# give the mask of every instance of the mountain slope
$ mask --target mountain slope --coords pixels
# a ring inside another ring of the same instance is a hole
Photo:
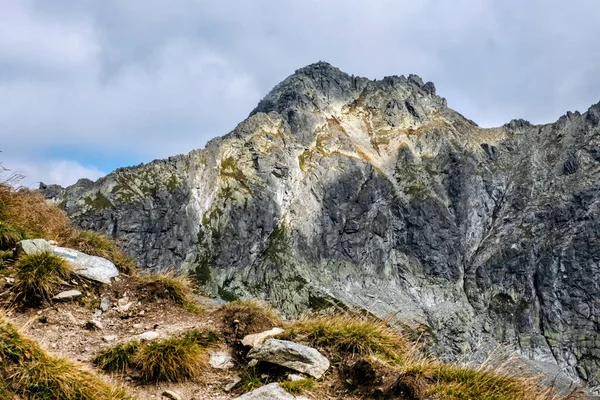
[[[209,292],[228,299],[249,296],[267,298],[290,316],[335,304],[342,307],[359,307],[379,316],[395,315],[399,320],[425,323],[433,329],[440,352],[466,352],[476,347],[482,337],[509,343],[530,358],[555,363],[568,373],[596,385],[600,359],[598,285],[596,280],[600,257],[598,198],[600,170],[600,102],[584,113],[568,113],[553,124],[535,126],[519,119],[499,128],[483,129],[446,106],[432,83],[424,84],[418,76],[390,77],[375,81],[350,76],[324,62],[300,69],[273,89],[232,133],[209,142],[205,149],[135,167],[120,169],[95,182],[81,181],[69,188],[45,187],[46,196],[55,199],[79,225],[112,234],[145,267],[158,269],[175,265],[193,272]]]

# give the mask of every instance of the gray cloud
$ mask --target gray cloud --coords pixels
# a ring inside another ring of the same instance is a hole
[[[592,0],[574,0],[567,5],[557,0],[478,0],[364,1],[354,0],[254,1],[130,0],[66,0],[59,2],[24,0],[0,0],[0,96],[4,100],[0,112],[0,145],[6,165],[18,165],[32,180],[49,179],[68,183],[87,173],[94,177],[121,164],[162,157],[200,147],[212,137],[226,133],[242,120],[269,89],[299,67],[320,60],[328,61],[349,73],[378,79],[386,75],[415,73],[435,82],[439,93],[447,98],[450,106],[484,126],[498,125],[518,116],[538,123],[554,121],[567,110],[583,110],[600,99],[600,53],[593,47],[600,32],[600,4]],[[48,174],[48,165],[72,165],[64,162],[77,163],[61,176]]]

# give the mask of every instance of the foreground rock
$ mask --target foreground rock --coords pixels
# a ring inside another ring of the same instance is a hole
[[[68,300],[72,300],[82,296],[81,292],[77,290],[68,290],[70,291],[65,291],[61,292],[54,296],[53,297],[54,300],[60,300],[64,301]]]
[[[239,397],[236,399],[243,400],[294,400],[297,398],[292,395],[288,393],[276,383],[271,383]]]
[[[329,360],[320,353],[316,349],[289,341],[273,339],[269,339],[264,344],[254,347],[248,354],[248,358],[254,360],[272,363],[303,373],[310,375],[318,379],[326,372],[330,365]]]
[[[281,328],[276,327],[272,329],[264,332],[249,335],[245,336],[242,340],[242,345],[249,347],[253,347],[262,344],[266,339],[274,337],[284,332]]]
[[[17,255],[26,254],[31,254],[42,251],[50,251],[73,264],[74,273],[85,278],[106,284],[110,284],[112,279],[119,275],[118,269],[112,262],[102,257],[92,256],[86,254],[72,249],[56,246],[43,239],[33,239],[29,240],[24,240],[17,243],[16,251]]]
[[[162,396],[170,400],[183,400],[182,396],[175,392],[170,390],[164,390],[166,391],[162,392]]]
[[[161,336],[160,335],[158,332],[154,331],[148,331],[138,335],[137,336],[136,338],[141,341],[152,341],[157,339]]]
[[[213,368],[222,369],[230,369],[235,366],[231,354],[227,351],[213,351],[209,352],[210,358],[209,363]]]

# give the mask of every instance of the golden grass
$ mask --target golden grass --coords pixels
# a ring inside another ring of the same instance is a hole
[[[22,233],[24,238],[43,238],[59,242],[64,238],[70,235],[73,229],[74,229],[66,213],[54,206],[47,203],[45,199],[40,193],[25,189],[16,191],[9,186],[0,184],[0,220],[5,224]]]
[[[20,257],[15,264],[16,273],[14,286],[15,300],[27,305],[37,306],[45,302],[49,301],[56,290],[63,282],[69,280],[73,270],[71,264],[60,257],[48,251],[44,251]]]
[[[397,381],[389,388],[390,394],[417,399],[434,398],[456,400],[568,400],[580,398],[576,392],[563,396],[559,394],[553,389],[542,384],[539,377],[524,375],[522,371],[510,362],[488,362],[478,368],[471,368],[456,364],[446,364],[422,356],[415,347],[410,347],[408,341],[397,331],[387,326],[385,322],[367,318],[347,315],[304,317],[287,325],[285,332],[278,337],[311,345],[325,352],[333,362],[353,359],[356,356],[368,356],[380,361],[383,367],[380,374],[397,376]],[[282,383],[289,386],[293,383]]]
[[[398,332],[386,325],[383,321],[348,315],[304,317],[289,324],[280,338],[305,342],[313,346],[343,355],[369,355],[378,354],[387,359],[396,361],[402,358],[407,348],[407,342]]]
[[[170,338],[164,340],[150,343],[142,347],[136,356],[135,362],[140,373],[142,380],[146,382],[182,382],[199,378],[200,374],[206,363],[204,351],[198,344],[184,338]]]
[[[79,365],[65,359],[52,357],[48,355],[33,341],[25,337],[0,316],[0,392],[6,399],[17,398],[36,400],[128,400],[133,398],[121,388],[112,386],[90,372],[86,371]]]
[[[543,384],[540,377],[529,375],[523,375],[522,371],[509,361],[493,366],[485,364],[478,368],[470,368],[455,364],[446,364],[431,360],[422,359],[414,360],[401,368],[400,382],[404,381],[409,387],[419,381],[422,385],[420,389],[425,399],[430,397],[454,400],[467,400],[471,399],[492,400],[572,400],[581,398],[579,392],[575,390],[568,394],[562,395],[553,388]]]
[[[93,363],[99,368],[107,372],[124,373],[130,368],[134,366],[134,358],[140,346],[140,342],[136,340],[133,340],[128,342],[116,344],[117,345],[102,350],[97,354],[93,360]]]
[[[142,277],[143,287],[148,290],[157,297],[162,298],[166,298],[182,306],[187,310],[191,312],[198,313],[203,312],[202,308],[193,296],[195,289],[190,279],[187,275],[181,275],[171,271],[167,271],[159,274],[146,275]]]

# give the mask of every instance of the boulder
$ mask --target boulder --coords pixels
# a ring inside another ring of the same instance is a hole
[[[264,344],[254,347],[248,354],[248,358],[254,360],[267,362],[278,365],[303,373],[310,375],[315,378],[320,378],[330,366],[329,360],[320,353],[316,349],[289,341],[274,339],[269,339]]]
[[[259,333],[247,335],[242,340],[242,345],[249,347],[253,347],[261,344],[267,339],[278,335],[284,332],[282,328],[275,327],[273,329]]]
[[[71,290],[67,291],[64,291],[59,293],[52,298],[55,300],[71,300],[79,297],[83,294],[80,291],[76,290]]]
[[[244,394],[236,399],[243,400],[295,400],[294,396],[288,393],[276,383],[272,383],[261,387],[251,392]]]
[[[43,239],[30,239],[24,240],[18,242],[16,246],[15,253],[16,256],[19,257],[22,255],[27,255],[43,251],[50,251],[52,247],[49,242]]]
[[[160,336],[161,335],[157,332],[153,331],[147,331],[137,336],[137,340],[138,339],[142,341],[151,341],[159,338]]]
[[[43,239],[32,239],[18,242],[16,248],[16,254],[19,256],[23,254],[32,254],[41,251],[50,251],[73,264],[74,272],[78,275],[101,283],[110,284],[112,278],[116,278],[119,274],[118,270],[112,262],[104,258],[95,256],[91,256],[73,249],[65,248],[53,245]]]

